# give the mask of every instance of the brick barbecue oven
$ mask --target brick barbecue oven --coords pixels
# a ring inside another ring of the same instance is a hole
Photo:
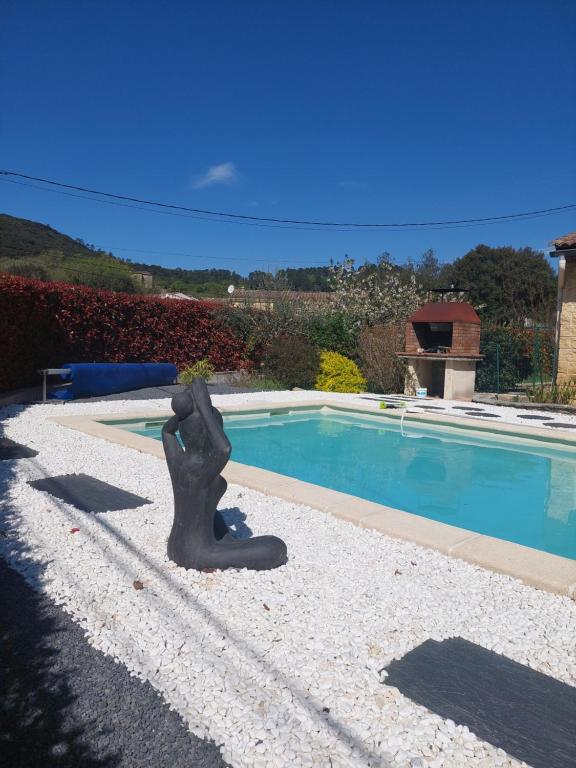
[[[405,339],[405,352],[399,355],[407,360],[408,366],[405,394],[413,394],[417,387],[426,387],[430,396],[437,396],[449,399],[471,400],[474,393],[476,363],[483,357],[479,354],[480,342],[480,319],[471,305],[463,302],[450,302],[444,303],[432,302],[424,305],[407,320]]]

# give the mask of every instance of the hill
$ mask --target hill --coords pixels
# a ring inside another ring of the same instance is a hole
[[[147,271],[153,275],[154,291],[168,290],[203,296],[222,296],[230,283],[243,284],[243,277],[235,272],[220,269],[190,270],[178,268],[169,268],[121,259],[79,239],[75,239],[45,224],[0,213],[0,271],[45,280],[55,280],[120,291],[135,292],[140,290],[131,275],[136,271]]]

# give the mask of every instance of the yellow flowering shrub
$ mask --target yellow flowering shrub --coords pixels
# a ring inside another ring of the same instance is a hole
[[[320,367],[315,384],[315,389],[320,391],[350,393],[358,393],[366,390],[366,380],[355,362],[336,352],[324,351],[320,357]]]

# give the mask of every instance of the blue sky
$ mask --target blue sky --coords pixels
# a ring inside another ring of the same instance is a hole
[[[0,167],[98,189],[189,206],[271,217],[355,221],[416,221],[490,216],[576,203],[576,59],[572,53],[576,30],[576,3],[571,0],[366,1],[292,0],[286,2],[259,0],[208,2],[128,0],[5,0],[0,7]],[[544,248],[551,238],[576,229],[575,212],[515,223],[434,231],[373,233],[327,232],[235,226],[105,205],[1,182],[0,211],[40,221],[131,259],[191,268],[224,267],[239,271],[321,264],[348,254],[362,262],[388,250],[399,263],[432,247],[443,262],[462,255],[479,242]]]

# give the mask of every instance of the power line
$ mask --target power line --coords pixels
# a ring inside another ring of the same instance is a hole
[[[97,198],[86,195],[76,194],[59,189],[53,189],[37,185],[6,178],[0,178],[0,181],[39,190],[45,192],[61,195],[103,204],[132,209],[154,214],[180,217],[205,222],[263,228],[315,231],[323,231],[322,228],[314,227],[279,225],[234,220],[216,219],[205,216],[166,210],[158,210],[140,205],[119,202],[115,200]],[[357,230],[343,229],[336,229],[330,231],[339,232],[348,232]]]
[[[96,257],[102,254],[106,255],[110,252],[114,259],[113,251],[123,251],[146,254],[170,256],[180,256],[192,259],[209,260],[220,262],[257,262],[276,265],[288,264],[292,259],[276,259],[252,257],[232,256],[219,257],[215,256],[207,256],[182,252],[172,252],[113,246],[104,246],[101,248],[96,248],[93,252]],[[331,266],[324,260],[320,261],[308,260],[304,260],[301,265],[292,267],[288,266],[284,268],[305,268],[309,266],[318,267],[326,267]],[[146,264],[144,266],[161,268],[171,270],[181,269],[185,271],[201,271],[197,269],[188,269],[181,267],[167,267],[162,265]],[[12,248],[20,253],[22,249],[20,245],[2,244],[0,247],[0,253],[6,249]],[[126,262],[127,267],[134,266],[132,262]],[[88,255],[81,254],[82,258],[88,258]],[[206,270],[213,269],[207,266]],[[59,250],[56,248],[47,250]],[[35,258],[34,255],[28,258]]]
[[[224,224],[253,227],[329,233],[365,233],[384,232],[388,233],[401,232],[417,232],[450,229],[473,228],[481,226],[497,225],[504,222],[498,220],[488,221],[478,224],[455,224],[443,226],[426,226],[420,225],[412,227],[382,229],[366,228],[361,229],[339,228],[330,228],[314,226],[301,226],[278,224],[269,224],[246,221],[218,219],[187,213],[164,210],[121,202],[109,199],[102,199],[37,185],[3,177],[0,171],[0,181],[63,196],[124,208],[128,208],[158,215],[164,215],[180,217],[214,224]],[[561,214],[567,212],[561,208],[538,214],[530,215],[523,219],[516,219],[506,220],[510,223]],[[254,259],[254,261],[268,261],[268,259]]]
[[[213,217],[219,220],[237,220],[247,223],[308,226],[323,228],[333,228],[344,227],[353,228],[388,229],[414,227],[419,228],[428,227],[439,228],[457,225],[478,225],[509,221],[559,213],[576,208],[576,203],[526,212],[486,217],[434,221],[397,223],[333,222],[252,216],[243,214],[208,210],[155,201],[107,192],[17,172],[0,169],[0,175],[20,178],[56,187],[141,205]]]
[[[419,225],[411,227],[382,229],[366,228],[362,229],[338,228],[330,228],[314,226],[301,226],[277,224],[269,224],[246,221],[218,219],[197,215],[165,210],[157,210],[153,208],[105,199],[67,192],[61,189],[54,189],[2,177],[0,171],[0,181],[39,190],[44,192],[71,197],[92,202],[137,210],[147,213],[180,217],[202,222],[264,228],[337,233],[349,233],[400,232],[416,232],[452,229],[471,228],[501,224],[503,222],[499,220],[486,221],[479,224],[457,224],[442,226],[429,226]],[[528,215],[523,219],[516,219],[506,220],[510,223],[561,214],[566,212],[563,208],[538,214]]]

